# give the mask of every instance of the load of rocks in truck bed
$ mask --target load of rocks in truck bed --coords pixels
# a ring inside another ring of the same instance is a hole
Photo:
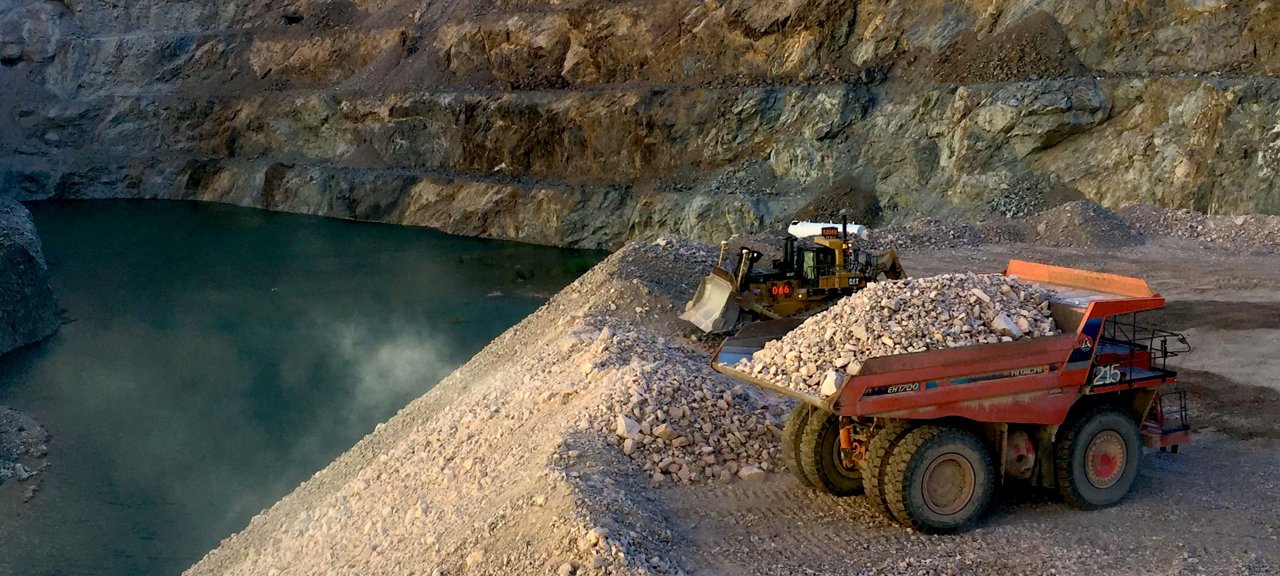
[[[834,392],[843,374],[855,374],[867,358],[1060,334],[1049,312],[1049,290],[999,274],[976,275],[969,273],[880,282],[840,301],[827,310],[812,317],[780,339],[769,342],[751,358],[739,361],[734,368],[799,391],[824,397]]]

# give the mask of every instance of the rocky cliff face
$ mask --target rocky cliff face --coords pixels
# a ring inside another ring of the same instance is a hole
[[[659,0],[236,0],[222,3],[152,0],[119,3],[0,0],[0,193],[24,198],[151,197],[212,200],[275,209],[436,227],[458,233],[573,246],[613,246],[625,239],[672,231],[708,240],[843,206],[863,220],[913,214],[1016,215],[1084,196],[1111,207],[1140,201],[1217,213],[1280,212],[1280,5],[1268,1],[1168,0],[1081,3],[1064,0],[787,0],[778,2]]]
[[[47,281],[45,264],[40,243],[29,213],[19,203],[0,196],[0,355],[46,338],[56,331],[60,323],[59,308]]]

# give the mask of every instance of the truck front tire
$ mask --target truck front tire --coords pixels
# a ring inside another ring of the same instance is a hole
[[[1133,419],[1119,408],[1102,405],[1085,412],[1065,426],[1055,444],[1055,471],[1057,488],[1064,501],[1076,508],[1087,510],[1102,508],[1115,504],[1127,495],[1135,481],[1141,453],[1139,431]]]

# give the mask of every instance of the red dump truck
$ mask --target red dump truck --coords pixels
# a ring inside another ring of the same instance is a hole
[[[722,344],[711,361],[715,371],[800,400],[784,427],[782,451],[785,463],[804,485],[843,497],[863,493],[888,517],[927,533],[964,531],[983,516],[997,485],[1013,481],[1054,489],[1068,503],[1083,510],[1110,506],[1126,496],[1135,479],[1143,447],[1173,451],[1191,439],[1184,391],[1172,389],[1177,374],[1166,367],[1167,359],[1190,348],[1182,335],[1138,324],[1139,313],[1163,308],[1165,300],[1140,279],[1014,260],[1004,274],[1053,290],[1050,311],[1063,335],[881,357],[867,360],[826,398],[810,395],[734,369],[736,363],[799,325],[803,320],[780,320],[749,325]]]

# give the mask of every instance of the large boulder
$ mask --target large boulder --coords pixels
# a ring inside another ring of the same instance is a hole
[[[47,270],[39,239],[29,212],[20,203],[0,196],[0,355],[43,339],[53,334],[60,324],[60,309],[47,281]]]

